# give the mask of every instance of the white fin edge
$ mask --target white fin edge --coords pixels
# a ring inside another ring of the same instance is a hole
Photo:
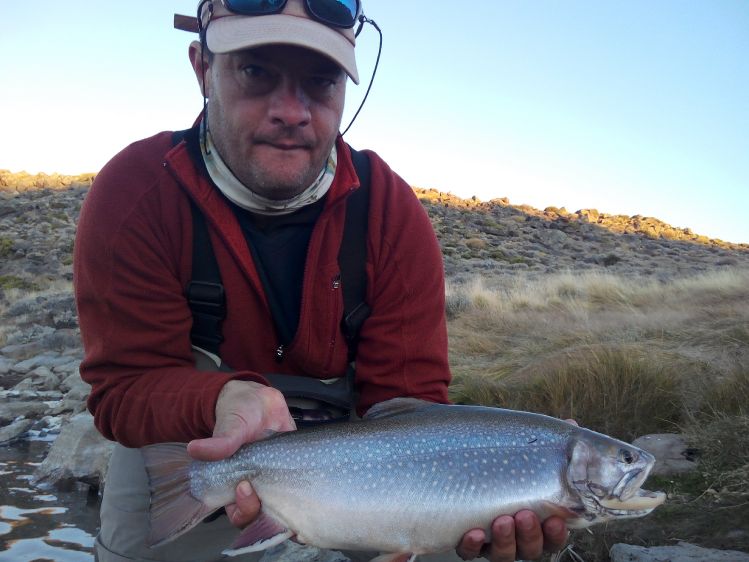
[[[292,531],[288,531],[269,538],[269,539],[244,547],[237,549],[227,549],[222,551],[222,554],[228,556],[232,557],[251,552],[256,552],[264,550],[280,544],[295,535]]]

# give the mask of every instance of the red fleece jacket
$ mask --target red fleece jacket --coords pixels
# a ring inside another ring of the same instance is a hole
[[[329,378],[345,373],[347,347],[339,326],[343,308],[337,254],[343,230],[346,196],[360,185],[347,150],[339,137],[337,171],[323,211],[313,230],[307,256],[298,330],[280,365],[275,362],[277,339],[263,288],[239,224],[219,192],[192,162],[184,142],[173,148],[169,131],[132,144],[113,158],[97,176],[81,212],[75,248],[75,290],[85,353],[80,376],[93,386],[88,403],[100,433],[131,448],[162,441],[183,441],[210,436],[215,423],[215,404],[221,387],[231,379],[265,381],[259,373],[279,372]],[[378,402],[401,395],[446,403],[449,379],[442,256],[429,219],[410,187],[375,154],[369,152],[372,166],[367,268],[367,300],[373,312],[361,329],[357,358],[358,413]],[[192,226],[189,197],[204,211],[227,295],[227,317],[223,324],[222,357],[237,373],[201,372],[194,369],[190,343],[191,313],[184,295],[191,276]]]

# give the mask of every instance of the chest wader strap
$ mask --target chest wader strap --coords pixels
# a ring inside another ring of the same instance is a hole
[[[344,313],[341,323],[341,328],[347,342],[349,363],[355,360],[361,326],[371,313],[371,309],[366,302],[366,260],[370,179],[371,174],[370,161],[366,154],[351,149],[352,160],[360,181],[360,188],[350,194],[347,200],[344,231],[338,256],[342,285],[344,304]]]
[[[224,339],[222,332],[221,325],[226,316],[226,297],[215,256],[213,251],[203,213],[199,210],[194,202],[190,199],[193,228],[193,246],[192,250],[193,272],[193,278],[187,287],[186,296],[193,316],[193,320],[190,336],[192,344],[217,355],[220,345]],[[195,277],[195,271],[199,271],[201,275]]]

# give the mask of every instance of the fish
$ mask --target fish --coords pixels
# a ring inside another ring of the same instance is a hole
[[[362,420],[327,424],[274,435],[266,439],[242,446],[231,458],[210,462],[193,460],[187,455],[185,443],[165,443],[142,447],[151,494],[149,546],[158,546],[176,538],[222,507],[234,501],[237,483],[248,479],[261,502],[261,513],[223,554],[233,555],[265,549],[289,539],[324,549],[377,551],[385,553],[418,555],[453,550],[468,530],[480,527],[488,532],[494,518],[529,508],[542,520],[553,515],[564,517],[569,528],[583,528],[606,521],[647,515],[665,500],[665,494],[641,489],[656,461],[651,454],[623,441],[541,414],[492,407],[438,404],[411,398],[397,398],[375,405]]]

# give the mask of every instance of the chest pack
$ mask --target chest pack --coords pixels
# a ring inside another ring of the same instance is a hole
[[[337,379],[321,380],[317,378],[276,373],[262,373],[271,385],[283,393],[298,427],[348,418],[355,406],[354,363],[361,327],[372,311],[366,301],[366,250],[370,181],[370,162],[366,154],[350,149],[353,163],[361,186],[347,197],[344,230],[338,254],[344,310],[340,326],[347,345],[349,367],[345,375]],[[226,295],[220,272],[209,236],[205,217],[195,203],[191,201],[193,230],[192,269],[191,280],[186,289],[186,295],[193,319],[190,336],[193,347],[199,349],[196,358],[198,368],[214,369],[229,371],[233,370],[220,360],[219,347],[224,340],[222,325],[226,317]],[[207,354],[215,364],[205,363]]]

